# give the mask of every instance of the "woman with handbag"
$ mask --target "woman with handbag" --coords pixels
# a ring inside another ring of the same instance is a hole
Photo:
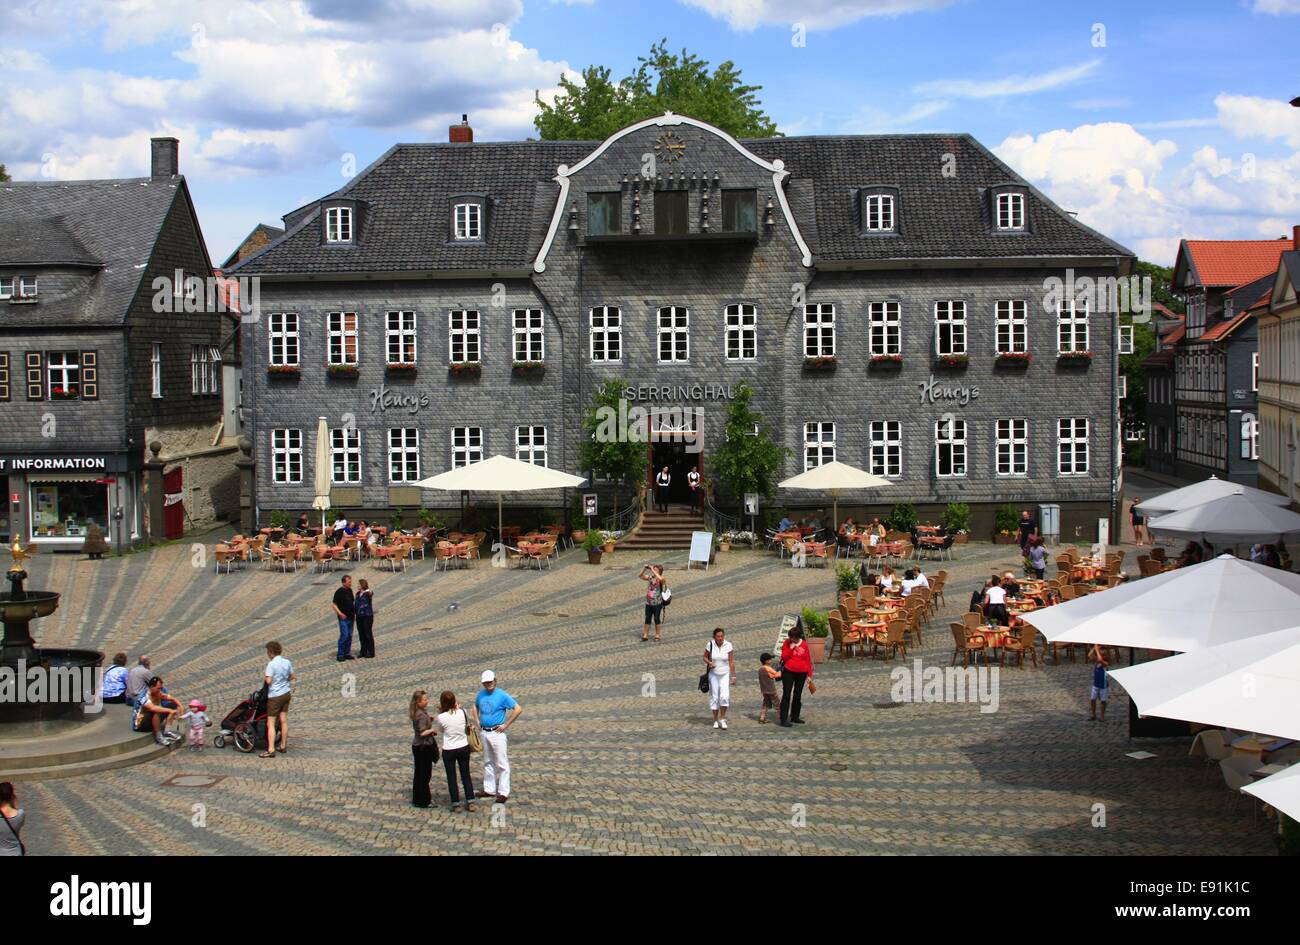
[[[25,821],[25,811],[16,807],[16,794],[12,783],[3,781],[0,785],[0,816],[6,824],[0,830],[0,856],[26,856],[26,849],[19,835]]]
[[[671,596],[663,571],[663,566],[659,564],[646,564],[638,575],[641,579],[648,582],[645,598],[645,617],[641,642],[648,642],[651,623],[655,628],[655,642],[662,642],[662,623],[664,608]]]
[[[782,694],[779,725],[790,728],[793,724],[801,724],[802,692],[806,680],[811,694],[816,690],[812,682],[813,668],[810,652],[801,627],[797,626],[790,631],[782,647],[781,658]]]
[[[469,755],[473,751],[481,751],[482,747],[477,720],[471,720],[466,710],[461,707],[452,691],[443,691],[440,695],[440,711],[433,722],[442,734],[442,754],[448,786],[451,810],[455,811],[462,803],[456,777],[458,767],[465,794],[464,809],[468,813],[476,810],[473,801],[475,794],[470,773]]]
[[[733,652],[733,645],[725,639],[725,630],[720,627],[715,629],[704,654],[704,659],[708,680],[709,704],[714,719],[713,728],[726,730],[728,726],[726,716],[729,705],[729,686],[736,681],[736,669]]]
[[[429,702],[426,690],[418,690],[413,693],[408,712],[414,731],[412,746],[414,769],[412,792],[412,805],[424,809],[431,805],[431,782],[433,766],[439,755],[435,736],[437,730],[427,711]]]

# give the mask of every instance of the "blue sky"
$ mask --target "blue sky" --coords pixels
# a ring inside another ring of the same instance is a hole
[[[396,141],[445,140],[447,123],[468,111],[478,139],[515,139],[532,134],[532,90],[548,95],[562,72],[602,63],[621,78],[660,37],[715,63],[731,58],[760,92],[766,110],[785,134],[963,131],[972,133],[1080,218],[1153,260],[1170,263],[1179,238],[1266,238],[1280,236],[1300,221],[1300,110],[1285,104],[1300,93],[1300,0],[1044,3],[983,0],[664,0],[651,4],[612,0],[233,0],[219,4],[153,0],[11,0],[0,13],[2,35],[25,39],[0,51],[0,159],[17,179],[131,176],[147,173],[149,135],[175,133],[212,255],[219,262],[249,229],[336,188]]]

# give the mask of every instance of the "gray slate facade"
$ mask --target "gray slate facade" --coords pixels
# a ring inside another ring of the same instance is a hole
[[[285,216],[286,234],[229,273],[261,277],[261,318],[245,323],[244,368],[260,510],[309,508],[317,417],[325,415],[331,429],[353,422],[360,435],[361,483],[336,483],[333,505],[373,517],[395,506],[456,507],[460,498],[389,482],[387,437],[391,428],[418,428],[421,478],[451,467],[453,427],[481,428],[484,456],[515,451],[517,426],[545,426],[548,465],[577,473],[582,417],[599,382],[614,377],[664,397],[648,405],[702,407],[702,472],[710,476],[709,450],[722,428],[726,389],[746,380],[773,438],[790,450],[786,476],[805,468],[805,424],[834,424],[834,458],[870,469],[872,421],[899,423],[900,470],[886,489],[840,498],[841,512],[880,513],[905,500],[934,518],[950,500],[972,503],[977,534],[989,532],[996,504],[1063,506],[1062,536],[1095,539],[1098,518],[1110,518],[1116,462],[1116,326],[1112,311],[1089,312],[1089,360],[1058,362],[1058,321],[1043,305],[1049,281],[1126,275],[1133,254],[1065,214],[971,138],[961,135],[794,138],[738,142],[701,123],[671,115],[626,129],[606,141],[397,145],[340,191]],[[514,311],[539,308],[544,314],[545,371],[521,378],[512,371]],[[449,311],[481,312],[481,370],[477,378],[450,374]],[[330,312],[357,312],[359,329],[356,377],[340,378],[327,372],[327,319]],[[996,363],[996,302],[1026,303],[1028,366]],[[936,365],[935,303],[965,302],[967,364]],[[902,364],[870,364],[869,306],[876,301],[898,304]],[[386,318],[389,311],[416,312],[418,361],[413,377],[385,365]],[[834,368],[810,371],[805,364],[805,306],[834,306]],[[283,312],[299,316],[300,365],[289,375],[268,373],[270,317]],[[997,474],[997,420],[1025,420],[1027,470],[1018,476]],[[965,475],[939,475],[934,426],[946,416],[965,423]],[[1058,473],[1058,420],[1087,420],[1087,471]],[[660,358],[660,311],[670,306],[688,310],[689,354],[681,361]],[[591,312],[609,307],[620,310],[621,348],[618,361],[593,359]],[[301,430],[302,481],[275,482],[274,430]],[[753,307],[754,357],[728,358],[726,312],[733,305]],[[475,200],[485,209],[483,239],[463,245],[451,238],[454,203]],[[724,232],[723,193],[753,191],[753,232]],[[687,232],[666,234],[656,224],[656,203],[665,191],[684,195]],[[620,233],[591,233],[589,194],[616,194]],[[864,194],[893,196],[894,231],[866,234]],[[333,206],[352,210],[354,245],[330,245],[325,238],[325,212]],[[1013,232],[996,228],[998,193],[1020,194],[1025,224]],[[829,505],[824,497],[781,492],[777,505],[814,510]],[[415,394],[414,409],[375,404],[381,386],[394,395]],[[665,142],[684,145],[676,162],[656,157],[651,180],[643,177],[648,155],[663,155]],[[932,380],[958,396],[923,401],[922,389]],[[529,506],[563,501],[559,494],[529,500]]]

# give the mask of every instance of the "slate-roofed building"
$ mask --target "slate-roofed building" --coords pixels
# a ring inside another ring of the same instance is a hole
[[[204,281],[212,272],[185,180],[177,171],[178,141],[169,137],[152,141],[150,177],[117,180],[14,182],[0,183],[0,484],[5,498],[0,535],[53,548],[79,548],[90,525],[98,525],[111,543],[129,544],[146,535],[144,466],[149,442],[158,442],[171,497],[153,496],[159,519],[202,521],[230,508],[238,482],[231,464],[233,444],[220,445],[219,320],[203,306],[205,299],[171,295],[159,302],[154,280],[163,277],[171,287],[177,271]]]
[[[695,119],[669,114],[630,126],[604,141],[475,143],[466,125],[454,126],[450,143],[397,144],[342,189],[285,215],[285,234],[229,271],[260,278],[262,318],[245,326],[244,366],[261,510],[309,508],[317,416],[329,420],[335,507],[371,516],[393,507],[457,505],[458,497],[419,490],[415,481],[498,452],[577,472],[582,419],[598,383],[615,377],[629,383],[628,399],[655,412],[650,425],[664,440],[647,446],[647,471],[669,464],[677,485],[694,466],[708,478],[727,400],[747,381],[773,437],[790,451],[787,476],[834,458],[873,470],[891,481],[877,492],[840,498],[841,511],[883,510],[907,500],[932,518],[951,500],[971,503],[977,532],[988,534],[996,504],[1061,504],[1065,536],[1092,539],[1111,512],[1116,462],[1116,317],[1085,285],[1129,274],[1133,254],[1072,218],[967,135],[826,136],[739,140]],[[787,507],[818,508],[826,498],[791,492],[777,497]],[[690,454],[681,440],[697,434],[703,450]]]

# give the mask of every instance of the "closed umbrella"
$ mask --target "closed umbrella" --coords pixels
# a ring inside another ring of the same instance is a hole
[[[496,492],[498,501],[498,537],[501,533],[503,494],[508,492],[533,491],[547,489],[557,489],[582,486],[587,482],[585,478],[501,455],[496,455],[482,461],[457,468],[423,480],[415,484],[422,488],[449,491],[469,491]]]
[[[326,533],[326,512],[330,507],[330,496],[332,477],[332,461],[329,440],[329,432],[326,418],[322,416],[318,420],[316,443],[314,478],[315,495],[311,508],[321,510],[322,520],[322,536]]]
[[[1234,494],[1215,499],[1206,503],[1156,517],[1149,522],[1149,530],[1156,535],[1206,541],[1216,545],[1260,542],[1267,543],[1291,542],[1300,537],[1300,515],[1286,508],[1242,494]]]
[[[1243,791],[1260,799],[1293,819],[1300,820],[1300,763],[1255,783],[1242,787]]]
[[[1300,609],[1300,575],[1224,555],[1209,561],[1134,581],[1027,614],[1024,619],[1053,642],[1089,643],[1187,652],[1296,625]]]
[[[829,493],[833,499],[833,529],[838,530],[838,496],[845,491],[876,488],[890,484],[888,480],[845,463],[833,461],[815,467],[779,483],[780,488],[796,489]]]
[[[1193,507],[1231,495],[1244,495],[1264,503],[1280,506],[1289,506],[1289,498],[1212,476],[1209,479],[1167,492],[1139,503],[1136,509],[1142,514],[1156,516]]]
[[[1142,715],[1183,720],[1300,740],[1300,716],[1295,707],[1300,704],[1300,625],[1291,627],[1113,671],[1109,674],[1122,684]]]

